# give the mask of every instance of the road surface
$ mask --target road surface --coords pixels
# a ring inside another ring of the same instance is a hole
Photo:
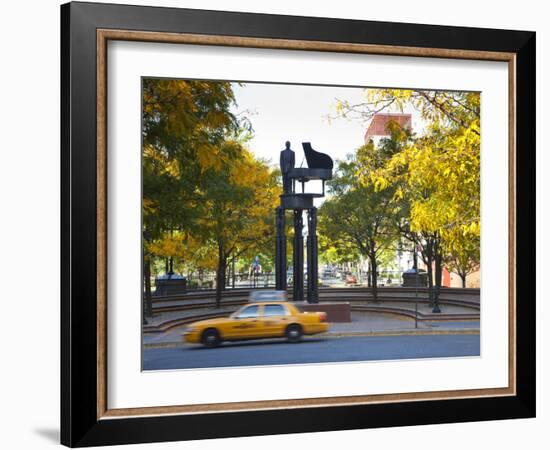
[[[168,348],[145,348],[143,352],[143,370],[179,369],[271,365],[378,360],[388,360],[421,358],[480,356],[480,334],[446,334],[441,335],[358,336],[354,337],[306,338],[301,342],[293,344],[280,340],[264,340],[224,343],[219,347],[211,349],[195,345],[190,345]]]

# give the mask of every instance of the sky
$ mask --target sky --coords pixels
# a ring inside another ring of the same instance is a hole
[[[336,99],[348,100],[351,104],[365,101],[363,88],[351,87],[316,86],[255,83],[247,83],[243,85],[232,83],[237,103],[233,108],[234,113],[246,112],[252,123],[254,130],[254,137],[249,144],[250,149],[260,158],[270,160],[274,164],[278,164],[280,151],[284,149],[285,140],[291,141],[291,148],[296,152],[296,166],[300,167],[303,160],[303,166],[307,168],[301,143],[309,141],[315,150],[328,154],[334,160],[342,159],[362,145],[368,122],[340,118],[329,120],[327,116],[335,114]],[[404,111],[413,113],[413,130],[419,120],[417,111]]]
[[[355,119],[334,118],[337,99],[346,100],[353,104],[365,102],[364,88],[257,83],[248,83],[244,84],[232,83],[236,104],[232,109],[233,113],[246,115],[251,121],[254,131],[254,137],[248,144],[251,151],[258,157],[268,161],[274,166],[279,164],[280,151],[284,150],[287,139],[291,144],[291,148],[295,153],[295,167],[307,167],[301,142],[310,142],[313,149],[329,155],[335,163],[354,151],[364,143],[364,138],[369,122]],[[320,180],[306,183],[305,192],[315,192],[320,193],[322,189]],[[412,114],[413,130],[421,126],[418,111],[412,110],[402,111]],[[319,207],[327,197],[313,199],[315,206]]]

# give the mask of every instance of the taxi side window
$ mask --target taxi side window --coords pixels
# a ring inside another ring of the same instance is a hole
[[[264,316],[275,316],[286,315],[286,311],[282,305],[265,305],[264,308]]]
[[[237,316],[237,318],[246,318],[257,317],[259,312],[259,307],[258,305],[254,305],[246,308],[241,311]]]

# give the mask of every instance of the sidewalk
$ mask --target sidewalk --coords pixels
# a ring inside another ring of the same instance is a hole
[[[392,314],[352,311],[352,321],[347,323],[331,323],[328,332],[318,336],[331,337],[370,335],[415,334],[457,334],[466,333],[470,334],[479,333],[480,320],[434,321],[418,321],[416,328],[415,321],[416,320]],[[187,312],[182,311],[162,313],[157,315],[148,321],[150,326],[156,326],[176,318],[191,317],[195,315],[217,313],[221,316],[227,316],[237,308],[228,307],[219,309],[211,308],[202,308]],[[161,333],[144,333],[143,342],[145,346],[160,346],[180,344],[183,340],[180,338],[186,325],[180,325]],[[459,314],[472,311],[467,308],[452,306],[446,306],[444,310],[445,314]],[[432,311],[425,305],[419,307],[417,312],[426,314]],[[392,306],[404,306],[398,302],[391,302]],[[384,304],[389,305],[390,301]]]

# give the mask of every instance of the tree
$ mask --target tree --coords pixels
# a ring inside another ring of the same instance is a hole
[[[468,233],[464,233],[456,228],[446,233],[444,241],[446,256],[445,263],[449,270],[459,275],[461,279],[463,288],[466,288],[466,279],[468,275],[478,270],[480,262],[480,244],[479,235]]]
[[[148,278],[144,280],[144,301],[147,306],[151,301],[150,275],[153,254],[150,250],[150,242],[166,240],[174,231],[189,232],[197,222],[197,187],[202,171],[219,168],[222,161],[232,158],[233,153],[221,151],[220,143],[227,133],[237,127],[237,119],[229,112],[234,99],[231,83],[145,78],[142,87],[142,131],[143,231],[146,236],[143,252],[143,274]],[[172,262],[175,254],[162,254]]]
[[[144,79],[143,86],[142,148],[143,152],[143,204],[144,226],[155,237],[164,230],[187,228],[197,218],[194,213],[197,200],[197,188],[204,170],[219,169],[223,162],[227,162],[235,157],[236,147],[219,145],[224,141],[227,134],[238,129],[238,120],[230,113],[230,107],[235,101],[230,83],[186,80]]]
[[[428,268],[430,288],[430,298],[437,302],[441,280],[442,265],[445,249],[450,246],[444,241],[461,233],[472,238],[474,242],[479,238],[480,216],[479,188],[480,184],[480,95],[476,93],[389,89],[367,89],[365,102],[353,105],[345,101],[340,101],[337,106],[337,115],[343,117],[353,117],[363,120],[370,118],[377,113],[387,109],[404,111],[405,106],[419,110],[426,126],[422,135],[413,137],[409,143],[391,157],[383,167],[377,170],[359,173],[359,177],[365,185],[373,184],[378,192],[393,188],[395,201],[403,200],[403,222],[402,227],[407,237],[417,244],[421,245],[423,258]],[[432,273],[432,263],[435,267],[435,277]],[[435,283],[435,291],[431,288]]]
[[[360,259],[361,255],[358,251],[356,246],[351,244],[347,240],[338,239],[333,236],[330,237],[321,232],[318,239],[320,251],[319,256],[322,263],[332,265],[340,265],[354,263]]]
[[[346,161],[340,162],[334,178],[329,184],[330,198],[325,201],[319,212],[319,229],[325,241],[338,248],[353,247],[363,256],[369,260],[372,279],[372,293],[374,302],[378,300],[377,280],[379,263],[379,259],[389,246],[395,242],[396,233],[394,217],[395,207],[392,201],[394,193],[390,189],[378,190],[371,184],[362,184],[356,176],[357,171],[372,170],[379,167],[385,157],[371,143],[358,149],[355,155],[350,155]]]
[[[200,220],[201,234],[205,242],[215,247],[217,254],[216,285],[216,306],[220,306],[222,292],[226,284],[226,272],[229,259],[253,251],[259,253],[265,250],[267,245],[271,245],[274,238],[273,212],[277,202],[280,189],[275,174],[264,162],[257,159],[237,141],[226,141],[223,145],[239,146],[240,156],[223,165],[219,171],[210,170],[205,172],[201,189],[203,194],[202,203],[203,214]]]

